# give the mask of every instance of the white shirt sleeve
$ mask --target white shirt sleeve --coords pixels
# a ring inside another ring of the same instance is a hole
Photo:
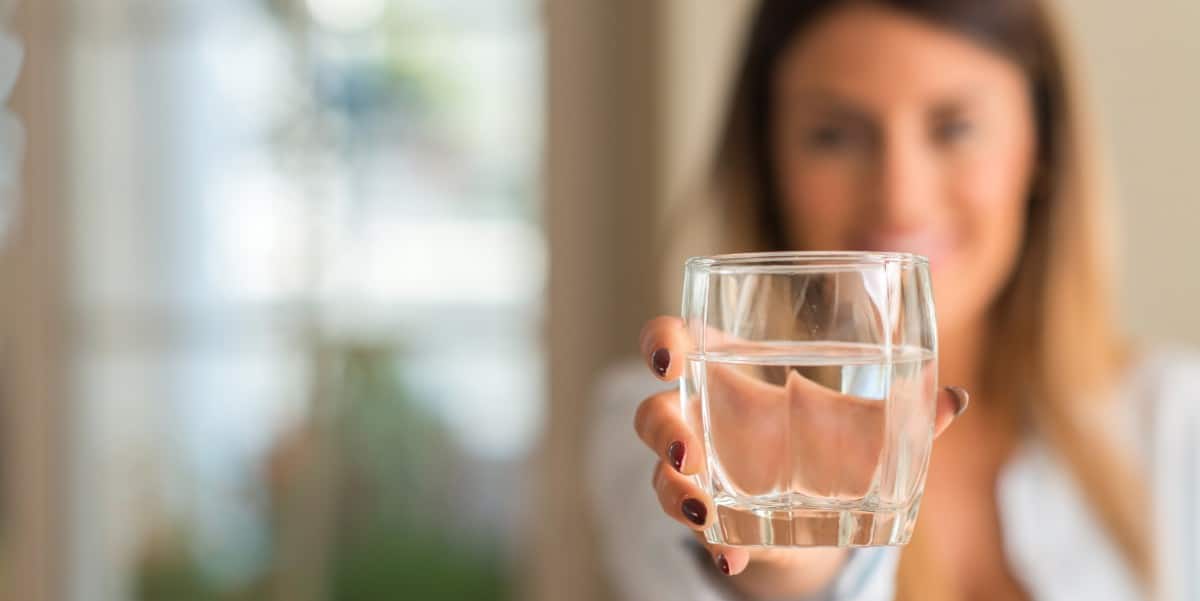
[[[1146,507],[1146,516],[1155,530],[1152,541],[1158,570],[1159,599],[1200,599],[1200,511],[1200,412],[1200,355],[1160,348],[1139,359],[1115,391],[1114,433],[1140,463],[1142,480],[1135,484],[1150,487],[1152,507]],[[1146,598],[1134,573],[1063,460],[1046,442],[1034,439],[1027,440],[1003,469],[997,488],[1006,555],[1018,579],[1033,598],[1046,601],[1122,601]]]
[[[1155,551],[1158,570],[1159,597],[1163,599],[1200,599],[1200,504],[1200,353],[1177,349],[1164,349],[1151,356],[1143,370],[1150,385],[1143,387],[1143,406],[1137,408],[1146,416],[1144,437],[1148,474],[1154,502]]]

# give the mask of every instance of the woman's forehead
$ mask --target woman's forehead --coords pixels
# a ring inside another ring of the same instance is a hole
[[[775,66],[773,84],[777,98],[786,103],[860,105],[865,110],[907,101],[924,103],[944,102],[949,98],[968,100],[987,96],[1006,86],[1024,87],[1026,78],[1020,68],[1006,57],[975,42],[966,36],[918,17],[883,7],[865,4],[856,4],[835,10],[802,32],[783,53]]]

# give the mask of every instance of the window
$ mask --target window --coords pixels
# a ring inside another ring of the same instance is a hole
[[[542,86],[541,29],[534,0],[268,0],[177,0],[166,2],[73,0],[70,63],[71,228],[77,374],[72,386],[71,599],[390,599],[399,584],[416,599],[511,597],[507,549],[520,538],[518,511],[527,502],[522,464],[539,432],[543,411],[541,327],[546,255],[538,208]]]

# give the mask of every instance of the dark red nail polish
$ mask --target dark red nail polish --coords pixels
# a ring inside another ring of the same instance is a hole
[[[969,393],[963,388],[956,386],[949,386],[945,388],[956,398],[957,406],[954,415],[956,417],[960,416],[967,408],[969,404]]]
[[[682,467],[685,457],[685,445],[680,441],[674,441],[667,447],[667,455],[670,460],[672,465],[678,472],[682,473]]]
[[[651,358],[653,367],[656,373],[661,377],[665,376],[666,373],[670,366],[671,359],[669,351],[664,348],[660,348],[653,353]]]
[[[707,510],[704,504],[700,500],[688,498],[682,504],[682,513],[685,518],[697,525],[704,525],[706,520]]]
[[[731,573],[729,564],[726,558],[723,553],[717,555],[716,559],[716,563],[721,572],[726,575],[730,575]]]

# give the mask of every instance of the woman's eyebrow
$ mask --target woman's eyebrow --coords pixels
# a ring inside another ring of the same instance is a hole
[[[833,117],[865,121],[869,121],[871,112],[863,107],[839,94],[824,89],[808,89],[794,92],[788,99],[787,104],[809,110],[817,110]]]
[[[842,94],[823,88],[808,88],[793,92],[787,99],[787,104],[811,110],[820,110],[834,115],[860,119],[869,119],[873,113],[867,108]],[[939,92],[932,96],[927,106],[932,106],[938,111],[954,110],[981,100],[986,101],[988,94],[978,86],[973,85]]]
[[[977,87],[971,86],[939,93],[930,104],[936,110],[955,110],[972,104],[979,100],[986,100],[988,96],[986,93]]]

